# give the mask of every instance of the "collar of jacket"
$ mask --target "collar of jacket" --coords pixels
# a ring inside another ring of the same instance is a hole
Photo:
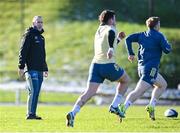
[[[29,29],[28,30],[33,33],[38,34],[42,34],[44,31],[44,29],[43,29],[40,31],[36,29],[38,28],[34,27],[29,27]]]

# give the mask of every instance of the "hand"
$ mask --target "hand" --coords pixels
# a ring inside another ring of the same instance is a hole
[[[20,69],[19,68],[18,73],[20,77],[24,77],[24,69]]]
[[[129,54],[128,59],[131,63],[133,62],[135,58],[134,55],[130,55]]]
[[[107,59],[111,59],[113,55],[113,52],[114,54],[113,48],[109,48],[107,54]]]
[[[48,76],[48,71],[44,71],[43,74],[43,76],[47,78]]]
[[[118,34],[118,38],[122,39],[121,40],[126,37],[125,32],[119,32]]]

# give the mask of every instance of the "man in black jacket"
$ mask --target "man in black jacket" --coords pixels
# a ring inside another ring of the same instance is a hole
[[[41,34],[44,32],[43,27],[43,21],[41,16],[34,16],[33,21],[33,26],[28,29],[27,30],[23,36],[22,43],[19,53],[19,66],[18,64],[19,70],[19,74],[22,78],[25,75],[27,83],[29,94],[27,104],[28,102],[27,111],[27,118],[25,119],[42,119],[42,118],[36,115],[36,111],[39,94],[43,80],[43,76],[46,77],[48,76],[48,69],[46,61],[45,43],[45,39]]]

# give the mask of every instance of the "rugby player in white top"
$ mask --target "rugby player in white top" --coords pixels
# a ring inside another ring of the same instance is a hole
[[[118,82],[117,88],[116,89],[116,93],[111,105],[110,104],[109,112],[113,113],[120,117],[121,116],[120,111],[118,107],[118,105],[121,101],[123,96],[126,91],[128,86],[129,78],[124,69],[123,69],[116,64],[116,54],[115,54],[117,46],[121,39],[125,38],[125,33],[123,32],[118,33],[116,29],[116,23],[115,12],[111,10],[104,10],[100,15],[99,17],[100,25],[95,35],[94,43],[94,47],[95,53],[89,71],[89,76],[87,84],[87,88],[85,92],[79,97],[74,106],[71,112],[68,113],[66,117],[67,119],[67,125],[68,127],[72,127],[74,126],[74,122],[75,116],[80,110],[80,109],[91,97],[95,95],[100,84],[104,82],[105,78],[113,82],[114,81]]]

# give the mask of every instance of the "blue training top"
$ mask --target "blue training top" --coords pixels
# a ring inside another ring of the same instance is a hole
[[[158,31],[153,29],[150,29],[144,32],[137,33],[129,35],[126,39],[125,42],[128,52],[129,55],[135,55],[132,48],[132,42],[136,42],[139,44],[138,55],[138,69],[145,70],[145,71],[150,69],[150,68],[154,67],[158,69],[160,63],[160,59],[162,55],[162,51],[167,54],[171,51],[171,47],[164,35]]]

